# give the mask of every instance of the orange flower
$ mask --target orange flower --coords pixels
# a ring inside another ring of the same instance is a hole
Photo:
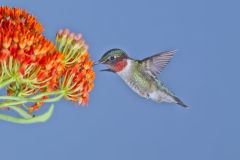
[[[5,107],[14,108],[16,104],[18,108],[16,111],[23,116],[29,118],[25,111],[20,110],[22,106],[27,107],[29,114],[38,109],[46,102],[55,102],[64,96],[67,99],[85,105],[88,103],[89,93],[92,89],[94,85],[93,81],[95,76],[94,72],[92,68],[93,62],[89,59],[88,47],[85,42],[82,35],[73,33],[66,29],[61,30],[57,33],[56,40],[56,46],[50,41],[45,38],[42,33],[43,29],[42,25],[37,21],[35,17],[30,14],[25,10],[18,8],[2,7],[0,9],[0,88],[5,87],[6,90],[9,97],[4,100],[0,101],[0,108],[3,108],[5,104],[9,105]],[[30,107],[28,103],[32,104]]]
[[[76,101],[80,104],[86,105],[88,102],[88,94],[92,89],[94,85],[93,82],[95,75],[92,69],[86,69],[80,66],[83,64],[75,64],[75,66],[66,70],[66,75],[65,73],[64,79],[62,83],[62,89],[63,87],[66,92],[66,94],[65,98],[70,100],[72,101]]]
[[[37,22],[35,17],[26,12],[26,10],[22,11],[21,9],[5,7],[0,7],[0,45],[0,60],[3,63],[9,64],[11,59],[12,63],[17,65],[7,71],[11,74],[15,74],[16,79],[21,82],[21,85],[26,85],[30,88],[33,86],[40,88],[35,90],[35,92],[49,87],[55,89],[58,84],[58,80],[64,70],[64,65],[63,61],[64,55],[61,53],[56,51],[54,44],[48,40],[42,35],[43,29],[41,24]],[[44,80],[49,79],[49,82]]]
[[[92,89],[94,85],[93,86],[93,81],[95,76],[94,72],[92,69],[93,62],[89,58],[89,53],[87,52],[88,48],[83,39],[82,35],[78,34],[79,35],[72,33],[67,29],[63,29],[65,30],[60,30],[57,34],[56,43],[57,41],[57,49],[65,54],[64,60],[66,67],[64,74],[63,83],[62,81],[61,86],[66,92],[65,98],[70,100],[72,101],[76,101],[80,104],[86,105],[88,102],[88,94]]]

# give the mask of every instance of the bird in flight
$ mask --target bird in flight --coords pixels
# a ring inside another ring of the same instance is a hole
[[[115,73],[120,76],[131,89],[139,95],[147,99],[151,99],[156,102],[161,102],[174,103],[182,106],[188,108],[189,106],[185,104],[162,83],[157,77],[169,62],[173,56],[176,50],[162,52],[146,58],[142,60],[137,60],[129,57],[127,53],[121,49],[111,49],[104,54],[95,64],[102,64],[106,65],[108,69],[101,70],[103,71],[109,71]]]

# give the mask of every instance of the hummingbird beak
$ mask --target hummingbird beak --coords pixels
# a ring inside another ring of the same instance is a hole
[[[99,60],[95,62],[94,62],[93,66],[100,64],[103,64],[105,62],[101,61],[101,59]],[[109,69],[103,69],[99,71],[103,72],[107,71],[105,72],[110,72],[115,73],[113,70]]]
[[[95,62],[94,62],[93,66],[103,63],[99,61],[99,60]]]
[[[115,73],[113,70],[109,69],[104,69],[99,71],[105,72],[104,71]]]

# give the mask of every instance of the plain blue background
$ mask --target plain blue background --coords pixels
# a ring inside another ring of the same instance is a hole
[[[65,159],[92,160],[100,159],[109,160],[162,160],[240,160],[240,123],[239,86],[240,78],[239,73],[240,47],[240,23],[239,19],[240,11],[238,1],[198,0],[145,0],[137,1],[123,0],[119,1],[103,0],[99,1],[87,0],[69,0],[65,1],[57,0],[14,1],[2,0],[0,4],[25,8],[42,22],[45,29],[44,33],[48,39],[54,40],[56,32],[61,28],[67,27],[76,32],[82,32],[89,46],[92,59],[97,60],[107,50],[115,47],[122,48],[128,52],[131,57],[140,59],[164,50],[173,49],[179,49],[171,62],[160,76],[164,83],[186,103],[193,107],[189,110],[170,104],[158,104],[142,98],[133,93],[123,82],[119,77],[113,74],[98,72],[104,66],[96,66],[95,88],[91,93],[88,108],[76,107],[74,103],[63,101],[58,102],[53,116],[46,124],[20,125],[0,121],[0,160],[40,160],[47,159],[67,160]]]

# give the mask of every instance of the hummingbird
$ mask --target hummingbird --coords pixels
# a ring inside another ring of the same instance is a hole
[[[135,92],[142,97],[152,100],[159,103],[161,102],[174,103],[182,106],[188,108],[189,106],[185,104],[172,92],[157,78],[161,71],[164,69],[171,59],[176,51],[177,50],[165,51],[145,58],[141,60],[134,59],[129,57],[127,53],[121,49],[116,48],[109,50],[97,61],[93,65],[104,64],[108,68],[100,71],[107,71],[115,73],[120,76],[131,89]]]

